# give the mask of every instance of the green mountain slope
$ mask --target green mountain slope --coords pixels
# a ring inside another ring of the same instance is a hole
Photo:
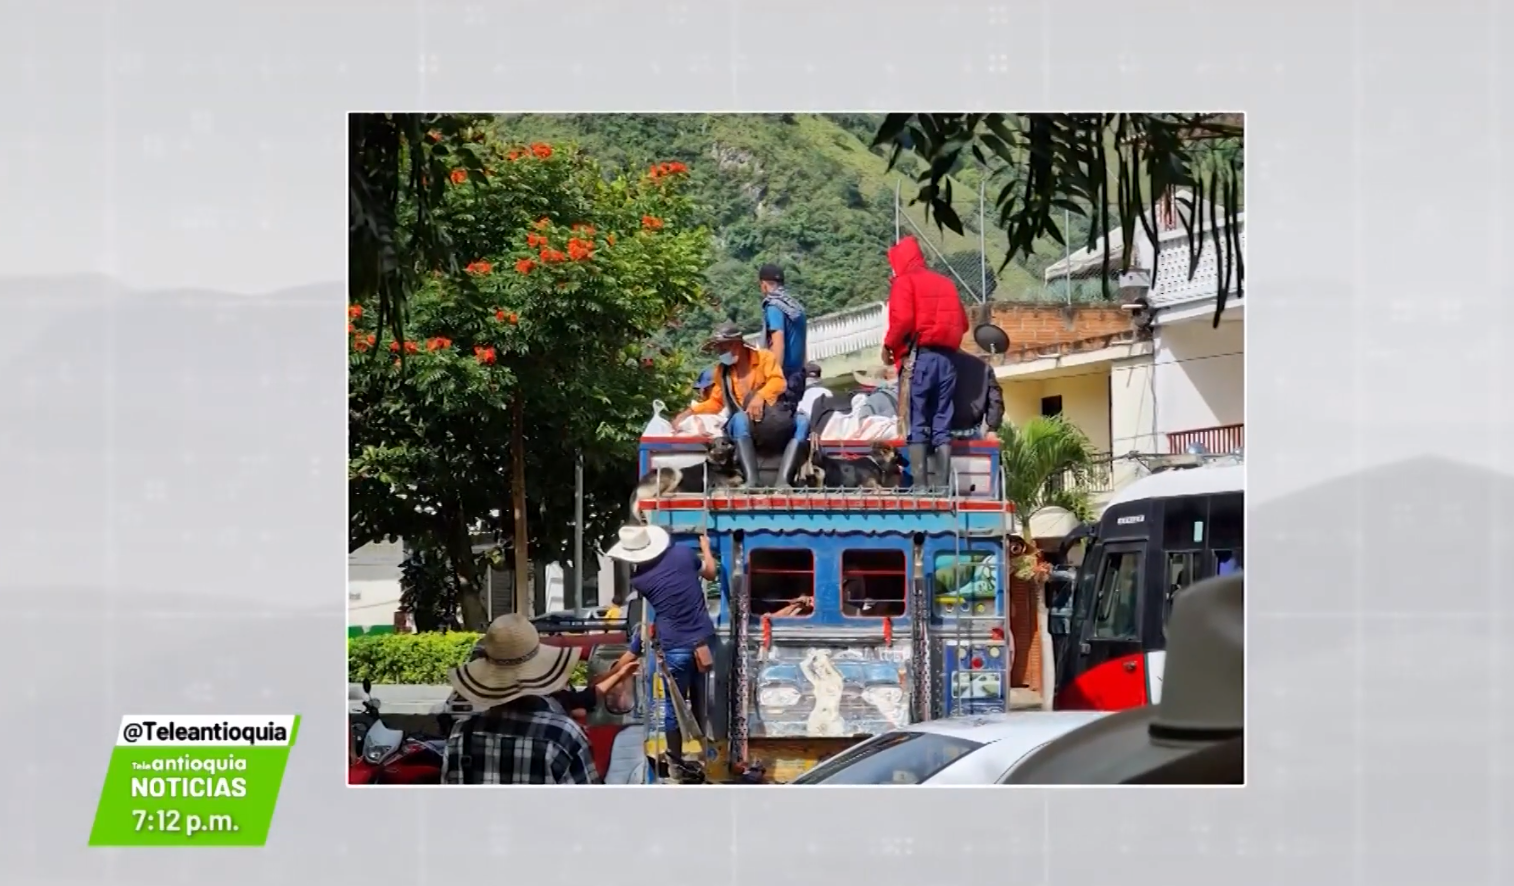
[[[709,276],[713,304],[668,333],[669,344],[683,347],[701,338],[716,321],[728,319],[754,330],[760,322],[756,267],[771,260],[786,267],[791,291],[805,303],[811,317],[887,298],[888,274],[885,253],[896,237],[895,188],[902,176],[887,171],[887,159],[866,146],[882,115],[512,115],[499,118],[500,133],[517,141],[574,142],[606,165],[634,169],[673,159],[690,166],[693,196],[714,236],[715,250]],[[926,222],[922,208],[908,206],[911,184],[904,180],[900,231],[919,235],[933,264],[955,268],[960,277],[959,288],[973,302],[980,287],[976,193],[959,196],[958,210],[968,230],[958,236]],[[989,261],[990,295],[1008,299],[1036,291],[1038,281],[1023,265],[1013,264],[994,274],[1005,248],[1003,233],[990,226],[984,238]],[[975,184],[969,171],[963,183]]]

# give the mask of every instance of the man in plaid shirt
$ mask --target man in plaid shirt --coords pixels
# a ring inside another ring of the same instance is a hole
[[[542,646],[536,628],[525,617],[511,613],[493,621],[481,643],[484,654],[449,672],[449,681],[458,695],[480,712],[455,724],[445,746],[442,782],[446,784],[599,784],[590,744],[581,728],[551,695],[565,689],[580,655],[579,648]]]

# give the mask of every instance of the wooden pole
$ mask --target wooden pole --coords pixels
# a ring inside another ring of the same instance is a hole
[[[528,617],[534,615],[533,599],[530,590],[530,575],[529,562],[523,430],[523,410],[521,398],[518,394],[514,400],[511,442],[511,477],[514,536],[513,548],[514,564],[514,589],[515,611]]]

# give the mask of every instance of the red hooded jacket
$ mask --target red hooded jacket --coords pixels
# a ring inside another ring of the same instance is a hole
[[[895,276],[891,285],[888,303],[888,326],[884,344],[899,360],[911,344],[915,346],[959,349],[968,329],[968,318],[955,286],[949,278],[928,269],[921,250],[914,236],[905,236],[889,249],[887,257]]]

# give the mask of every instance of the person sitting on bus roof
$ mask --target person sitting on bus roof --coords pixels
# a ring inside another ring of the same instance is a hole
[[[974,354],[959,350],[951,355],[957,375],[951,431],[953,439],[993,439],[1003,420],[1004,406],[1002,390],[997,376],[992,366]]]
[[[673,545],[667,532],[659,527],[632,524],[619,529],[619,541],[605,553],[610,558],[631,565],[631,589],[653,608],[653,627],[667,673],[687,702],[694,689],[696,676],[713,665],[712,642],[716,631],[708,610],[703,581],[714,579],[719,571],[707,536],[701,535],[698,555],[687,545]],[[665,706],[664,729],[667,739],[670,768],[683,766],[683,738],[672,703]],[[626,667],[643,653],[641,631],[632,632],[629,650],[615,663],[614,668]],[[665,686],[665,697],[672,698]]]
[[[711,366],[704,369],[697,378],[694,384],[694,399],[689,403],[691,407],[708,398],[714,385],[714,372],[715,368]]]
[[[885,364],[895,363],[912,354],[909,382],[909,457],[915,484],[937,488],[949,485],[951,470],[950,435],[955,400],[956,372],[952,358],[968,331],[968,319],[956,287],[949,278],[928,268],[916,238],[906,235],[887,251],[892,275],[888,305],[887,329],[881,355]]]
[[[824,397],[829,397],[832,393],[821,383],[822,369],[819,363],[811,361],[806,363],[804,369],[804,391],[797,408],[797,415],[809,419],[813,419],[813,410],[817,401]]]
[[[777,486],[788,488],[796,464],[799,446],[808,436],[809,421],[797,418],[783,397],[788,383],[772,353],[748,346],[736,324],[727,322],[717,326],[705,348],[719,354],[709,397],[674,418],[674,426],[678,425],[691,414],[727,414],[725,432],[735,445],[747,486],[754,486],[758,464],[757,449],[772,450],[784,445]]]

